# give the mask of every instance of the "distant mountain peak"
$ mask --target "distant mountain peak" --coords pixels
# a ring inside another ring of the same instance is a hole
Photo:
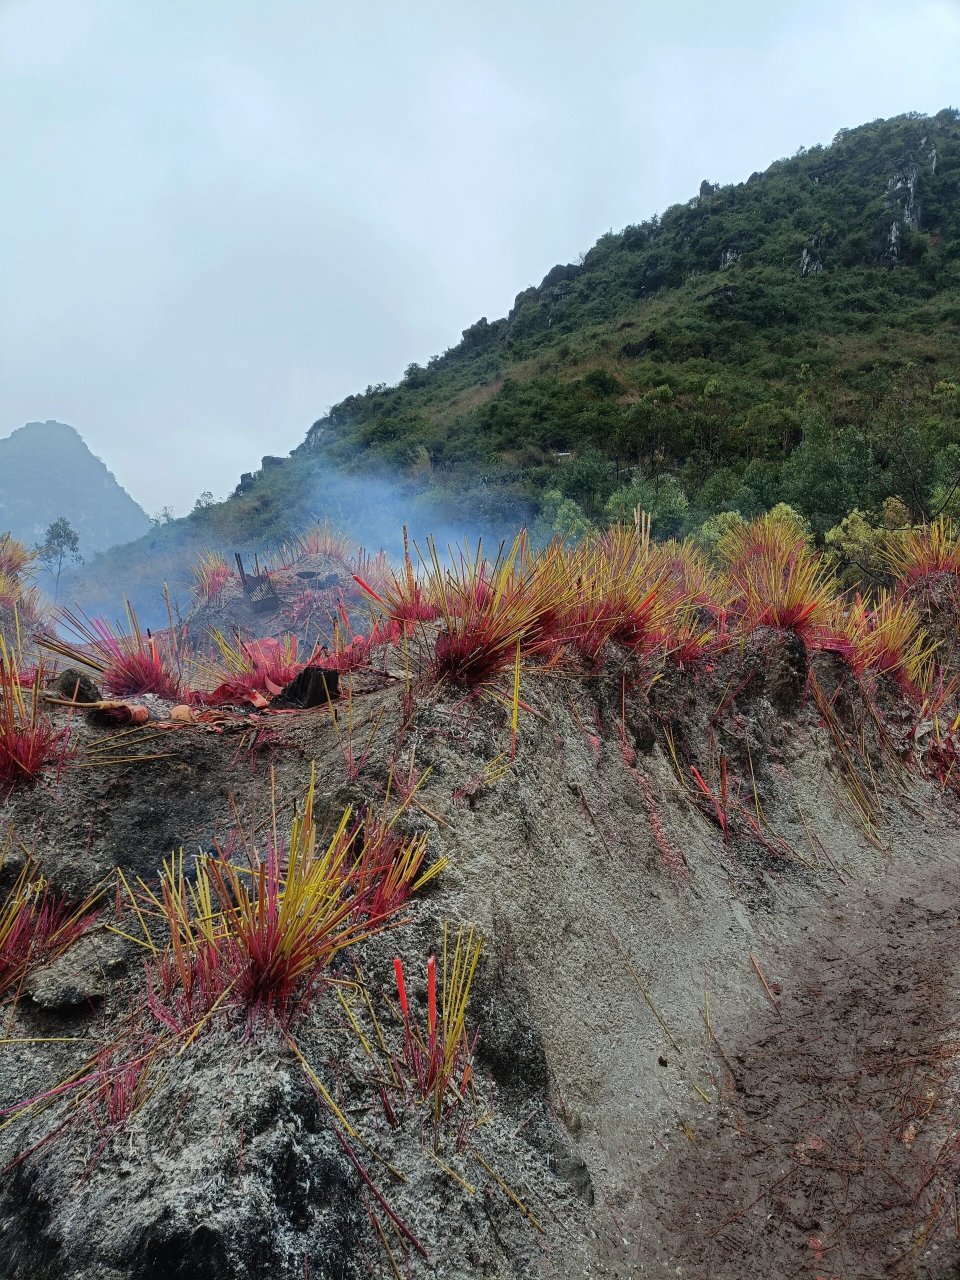
[[[83,444],[82,436],[73,426],[54,420],[47,420],[43,422],[37,421],[28,423],[10,434],[15,436],[25,432],[31,433],[35,438],[43,434],[53,437],[73,438]]]
[[[41,540],[50,523],[63,515],[80,536],[80,550],[85,556],[138,538],[150,528],[150,518],[119,483],[101,459],[95,457],[75,427],[53,420],[28,423],[0,441],[0,532],[9,530],[15,537],[31,546]]]

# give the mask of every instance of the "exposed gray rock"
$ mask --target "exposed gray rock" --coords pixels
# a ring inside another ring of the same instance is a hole
[[[83,936],[67,951],[49,963],[32,971],[24,984],[24,993],[36,1005],[48,1011],[64,1011],[102,999],[106,995],[117,975],[123,971],[128,944],[115,935],[94,931]]]
[[[815,255],[809,247],[805,246],[802,251],[800,265],[800,276],[819,275],[823,270],[823,264],[820,258]]]

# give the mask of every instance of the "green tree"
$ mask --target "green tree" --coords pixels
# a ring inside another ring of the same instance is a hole
[[[863,449],[848,431],[832,428],[820,412],[809,409],[803,414],[803,439],[784,464],[782,472],[783,495],[790,504],[807,515],[816,532],[822,533],[834,526],[859,502],[867,481],[867,467]]]
[[[608,458],[597,449],[587,449],[567,463],[563,468],[559,477],[559,486],[563,493],[586,511],[589,517],[598,516],[604,499],[612,487],[613,469]]]
[[[83,558],[79,551],[80,537],[65,517],[61,516],[48,527],[43,542],[36,547],[37,559],[54,579],[54,599],[57,597],[61,575],[66,563],[82,563]]]
[[[559,490],[551,489],[543,494],[540,512],[532,528],[533,539],[542,545],[557,536],[566,542],[574,542],[593,531],[594,527],[577,502],[565,497]]]
[[[629,484],[621,487],[612,494],[605,507],[606,515],[611,522],[630,524],[634,523],[634,511],[639,507],[652,517],[654,533],[660,537],[674,537],[682,534],[685,530],[689,504],[686,496],[675,476],[662,474],[650,479],[638,469],[634,472]]]
[[[707,519],[693,535],[698,546],[709,555],[713,555],[719,542],[732,529],[743,526],[745,522],[737,511],[720,511]]]

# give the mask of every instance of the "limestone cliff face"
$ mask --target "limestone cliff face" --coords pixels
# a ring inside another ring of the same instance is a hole
[[[0,441],[0,532],[8,530],[17,538],[31,546],[41,540],[49,524],[63,515],[80,535],[80,549],[84,556],[138,538],[150,528],[150,520],[141,507],[129,496],[103,462],[93,455],[75,428],[53,421],[29,423]]]
[[[924,175],[937,176],[938,155],[936,146],[929,143],[926,134],[913,152],[905,157],[903,162],[895,172],[889,176],[886,186],[887,195],[894,217],[891,223],[887,242],[886,259],[894,263],[899,259],[904,231],[916,233],[923,230],[922,205],[918,195],[918,181]]]

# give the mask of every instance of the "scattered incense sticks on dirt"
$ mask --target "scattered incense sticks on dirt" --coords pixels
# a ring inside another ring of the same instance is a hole
[[[160,659],[176,677],[176,700],[153,690],[110,698],[46,697],[56,677],[16,656],[1,687],[0,747],[36,724],[67,737],[11,789],[10,813],[45,820],[23,836],[54,856],[29,882],[28,909],[60,901],[56,877],[112,862],[109,789],[144,798],[139,823],[125,830],[113,909],[101,931],[120,959],[105,962],[101,1008],[68,1006],[97,1036],[33,1038],[23,1034],[32,991],[55,1006],[93,941],[13,922],[7,936],[30,935],[34,948],[8,989],[7,1059],[29,1045],[31,1070],[62,1063],[35,1094],[3,1115],[4,1135],[48,1124],[89,1185],[108,1181],[121,1157],[132,1187],[165,1108],[164,1167],[177,1169],[176,1144],[197,1133],[252,1185],[267,1166],[260,1111],[295,1122],[291,1183],[303,1184],[299,1149],[329,1174],[351,1225],[354,1254],[395,1276],[418,1264],[409,1232],[433,1256],[453,1213],[483,1243],[487,1222],[513,1264],[537,1233],[551,1249],[599,1238],[637,1244],[639,1215],[628,1198],[611,1208],[604,1161],[622,1171],[605,1131],[665,1140],[657,1159],[681,1149],[708,1168],[715,1139],[708,1103],[736,1098],[746,1046],[734,1029],[707,1059],[702,1085],[678,1081],[665,1128],[643,1127],[657,1108],[597,1045],[577,1040],[583,1088],[560,1128],[532,1090],[585,1021],[601,1022],[619,965],[599,969],[595,941],[613,919],[612,944],[656,1025],[626,1002],[636,1038],[657,1059],[659,1036],[688,1061],[706,1046],[683,978],[708,933],[725,999],[735,991],[784,1033],[795,1010],[767,975],[789,973],[752,927],[831,882],[832,851],[844,847],[844,893],[852,902],[877,847],[916,837],[958,778],[960,711],[947,640],[929,633],[929,581],[960,574],[945,533],[918,539],[903,578],[863,599],[840,593],[805,536],[768,520],[746,524],[724,546],[719,567],[690,543],[656,544],[643,520],[634,528],[536,550],[525,536],[490,552],[411,546],[397,572],[316,531],[315,554],[350,558],[349,574],[301,563],[297,546],[233,569],[213,552],[197,568],[197,606],[209,620],[226,599],[276,596],[279,613],[257,615],[274,634],[245,634],[224,622],[218,633],[145,635],[135,624],[91,630],[86,659],[126,658],[128,676]],[[909,1247],[920,1252],[946,1228],[953,1151],[931,1082],[953,1040],[884,1063],[904,1076],[890,1147],[924,1154],[904,1183],[919,1205]],[[760,1169],[740,1205],[722,1204],[698,1238],[731,1250],[760,1211],[764,1241],[781,1231],[779,1194],[796,1190]],[[858,1177],[856,1153],[835,1151],[811,1124],[776,1150],[801,1171]],[[120,704],[147,712],[149,724],[97,729],[84,716]],[[213,1069],[221,1085],[209,1131],[189,1091]],[[469,923],[473,913],[494,924],[485,963]],[[48,1156],[27,1144],[13,1154],[28,1179]],[[545,945],[562,979],[545,981],[534,956]],[[509,941],[519,911],[529,932],[518,961]],[[71,859],[60,863],[56,823],[67,814]],[[307,634],[320,598],[329,610],[327,635]],[[779,701],[773,677],[789,665],[794,695]],[[831,1240],[819,1226],[814,1261],[830,1260]],[[230,1089],[243,1094],[243,1129],[236,1129]],[[314,786],[304,795],[304,763],[319,760]],[[170,838],[155,863],[140,848]],[[557,905],[576,883],[576,911]],[[233,1172],[218,1192],[231,1204]]]

